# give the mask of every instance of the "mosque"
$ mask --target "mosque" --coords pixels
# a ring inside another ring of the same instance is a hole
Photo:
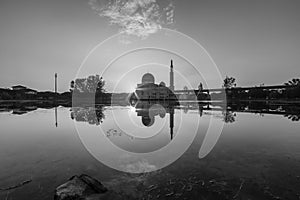
[[[154,77],[151,73],[147,73],[142,76],[142,81],[139,85],[138,83],[134,94],[131,99],[140,100],[160,100],[158,101],[164,100],[162,101],[169,100],[177,100],[177,98],[175,94],[174,93],[174,77],[173,66],[173,62],[171,59],[170,72],[170,85],[168,88],[164,82],[160,82],[159,84],[155,84],[155,79]]]

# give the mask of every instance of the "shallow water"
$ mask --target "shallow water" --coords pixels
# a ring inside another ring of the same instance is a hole
[[[228,113],[220,110],[178,109],[174,108],[173,131],[173,136],[170,129],[170,120],[171,116],[169,111],[161,112],[154,110],[153,117],[144,122],[151,126],[145,126],[141,118],[142,114],[132,107],[128,106],[102,106],[98,111],[81,108],[69,108],[61,107],[57,108],[57,128],[55,124],[55,109],[39,109],[18,115],[9,110],[0,113],[0,181],[0,188],[6,188],[28,180],[33,181],[16,189],[5,191],[0,191],[0,199],[53,199],[55,188],[76,174],[87,174],[96,178],[102,182],[108,187],[131,198],[158,199],[223,199],[227,198],[244,199],[299,199],[300,187],[300,121],[293,121],[281,114],[259,114],[235,111]],[[98,153],[95,144],[107,145],[108,141],[115,147],[137,154],[163,150],[167,146],[174,145],[167,151],[162,151],[161,158],[173,160],[173,154],[180,154],[180,158],[163,168],[156,170],[160,166],[162,161],[157,161],[155,155],[146,159],[150,163],[139,165],[139,169],[134,166],[123,165],[127,171],[143,172],[137,170],[155,170],[149,173],[133,174],[116,171],[105,164],[120,165],[123,161],[118,160],[114,150],[109,150]],[[208,137],[207,133],[210,123],[224,124],[221,134]],[[97,160],[98,156],[110,160],[102,163]],[[205,149],[206,154],[201,157],[199,153],[201,147]],[[185,146],[190,140],[192,145]]]

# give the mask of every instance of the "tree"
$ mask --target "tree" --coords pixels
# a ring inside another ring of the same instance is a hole
[[[252,98],[250,99],[265,99],[269,96],[268,91],[265,90],[259,87],[255,87],[255,88],[250,89],[248,93],[248,96]]]
[[[226,124],[227,123],[231,123],[235,122],[235,120],[236,114],[231,111],[226,110],[226,111],[223,112],[223,117],[224,115],[223,120]]]
[[[198,87],[199,92],[201,92],[203,89],[203,83],[202,85],[201,81]]]
[[[72,80],[70,84],[70,90],[71,92],[74,91],[75,84],[76,83]]]
[[[298,78],[293,78],[293,79],[289,81],[286,83],[284,84],[286,85],[295,86],[299,86],[300,84],[300,79]]]
[[[10,92],[5,91],[1,91],[0,94],[0,99],[5,100],[9,100],[14,98],[8,93]]]
[[[300,79],[298,78],[294,78],[291,80],[284,84],[290,86],[292,86],[291,88],[287,88],[284,90],[284,94],[286,98],[292,99],[296,98],[300,98]]]
[[[71,81],[70,88],[71,86],[71,90],[77,93],[103,93],[105,92],[104,88],[105,82],[102,77],[101,77],[98,75],[91,75],[86,78],[78,78],[74,81]]]
[[[236,81],[235,83],[236,79],[235,78],[226,76],[226,77],[223,82],[223,87],[222,85],[223,88],[228,89],[236,86]]]
[[[105,82],[101,76],[99,83],[98,81],[97,86],[96,92],[99,94],[105,93],[105,88],[104,90]]]

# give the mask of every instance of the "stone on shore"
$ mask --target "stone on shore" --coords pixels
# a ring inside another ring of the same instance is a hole
[[[121,198],[120,196],[112,191],[110,191],[97,180],[87,175],[82,175],[78,176],[76,175],[72,177],[65,183],[61,185],[56,188],[55,193],[54,200],[100,200],[107,199],[120,200]]]

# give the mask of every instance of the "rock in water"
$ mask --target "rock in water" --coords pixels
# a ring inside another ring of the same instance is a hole
[[[72,177],[65,183],[56,188],[55,193],[54,200],[95,200],[106,199],[108,196],[113,198],[114,199],[118,199],[115,194],[110,193],[112,192],[108,192],[107,188],[102,185],[99,181],[87,175],[82,175],[78,176],[74,176]]]

